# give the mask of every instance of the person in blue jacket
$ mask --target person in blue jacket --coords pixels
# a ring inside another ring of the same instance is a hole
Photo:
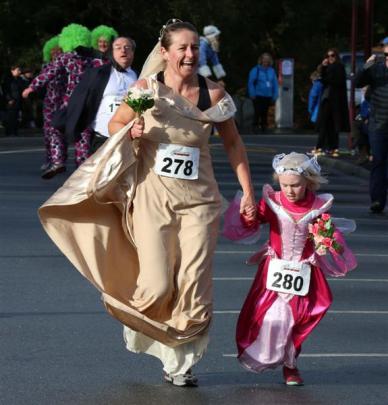
[[[310,78],[312,82],[312,85],[309,92],[308,103],[308,111],[310,115],[310,119],[312,123],[316,123],[318,117],[319,107],[323,90],[323,84],[321,80],[321,75],[318,69],[311,74]]]
[[[252,68],[249,74],[248,85],[248,89],[249,97],[253,100],[255,112],[254,122],[254,126],[261,127],[261,131],[265,131],[268,125],[268,110],[271,104],[275,102],[278,97],[278,84],[276,72],[272,66],[273,62],[271,55],[268,53],[264,53],[259,57],[257,66]]]

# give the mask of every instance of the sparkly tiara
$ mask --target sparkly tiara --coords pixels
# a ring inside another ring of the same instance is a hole
[[[316,155],[310,158],[306,155],[294,152],[289,153],[291,154],[279,154],[275,156],[272,162],[272,166],[274,170],[277,174],[292,174],[301,175],[310,174],[319,176],[321,172],[321,168],[317,160]]]
[[[159,33],[159,37],[158,39],[160,42],[163,37],[164,33],[168,26],[172,25],[179,22],[182,22],[182,20],[174,18],[173,19],[169,19],[162,27]]]

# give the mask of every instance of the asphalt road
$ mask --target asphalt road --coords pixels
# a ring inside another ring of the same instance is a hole
[[[305,380],[305,387],[285,387],[279,370],[258,374],[249,373],[241,368],[235,358],[234,330],[237,316],[256,270],[243,262],[257,247],[232,244],[220,237],[214,261],[215,312],[208,352],[195,369],[200,381],[200,388],[184,390],[162,382],[160,361],[145,355],[130,354],[124,348],[121,325],[105,313],[98,294],[74,269],[45,235],[35,211],[63,183],[70,170],[48,181],[39,179],[39,170],[43,154],[40,138],[0,138],[0,369],[0,403],[5,405],[28,404],[142,404],[298,404],[388,404],[388,215],[373,215],[368,212],[367,179],[344,174],[340,164],[335,162],[324,167],[331,183],[322,189],[335,195],[334,216],[352,218],[357,221],[357,231],[347,238],[359,261],[359,267],[344,279],[328,280],[335,298],[330,311],[304,345],[299,367]],[[271,181],[271,158],[276,153],[307,150],[313,145],[315,138],[305,135],[244,136],[249,152],[253,179],[259,196],[262,184]],[[224,198],[231,199],[238,187],[221,147],[215,139],[212,147],[216,175]]]

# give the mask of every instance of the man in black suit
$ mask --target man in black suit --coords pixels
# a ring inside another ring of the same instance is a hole
[[[131,38],[123,37],[117,37],[112,44],[112,58],[110,63],[97,68],[90,69],[84,73],[81,80],[70,97],[69,103],[66,112],[65,127],[58,125],[54,125],[68,136],[77,139],[85,128],[89,127],[93,129],[93,136],[91,142],[90,152],[94,153],[105,141],[109,137],[108,124],[115,111],[127,93],[128,89],[137,79],[137,75],[131,68],[135,50],[135,43]]]

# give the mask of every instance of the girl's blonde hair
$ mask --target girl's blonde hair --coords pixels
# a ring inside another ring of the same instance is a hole
[[[275,182],[279,182],[279,175],[284,174],[294,174],[303,176],[307,181],[307,188],[312,191],[315,191],[319,189],[321,184],[325,184],[329,181],[321,175],[321,169],[315,156],[310,158],[306,155],[301,153],[291,152],[292,153],[276,155],[273,160],[272,165],[275,171],[273,178]]]

